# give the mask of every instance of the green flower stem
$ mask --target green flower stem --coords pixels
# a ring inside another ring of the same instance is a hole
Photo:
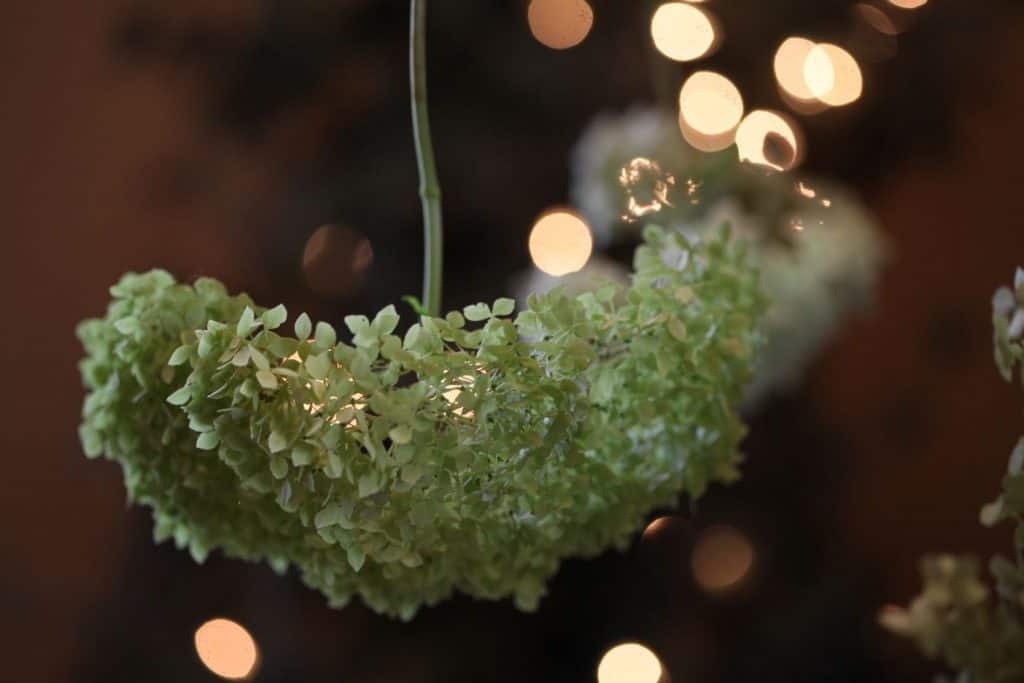
[[[440,184],[438,180],[430,129],[427,99],[426,50],[426,0],[411,0],[410,35],[410,82],[414,138],[420,181],[419,191],[422,205],[424,228],[424,266],[423,305],[431,316],[438,317],[441,312],[443,240]]]

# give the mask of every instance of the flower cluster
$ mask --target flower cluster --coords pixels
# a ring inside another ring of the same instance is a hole
[[[88,391],[80,433],[87,455],[119,461],[131,499],[153,509],[157,540],[172,538],[201,562],[215,548],[232,557],[267,561],[280,572],[292,566],[336,607],[358,594],[373,610],[408,619],[421,605],[437,603],[456,590],[487,600],[512,596],[521,609],[534,609],[563,557],[596,555],[611,546],[623,548],[653,508],[674,504],[681,490],[697,498],[710,483],[737,477],[738,445],[745,430],[734,409],[750,376],[760,295],[742,243],[725,235],[693,247],[677,235],[649,227],[635,258],[636,271],[628,288],[612,284],[574,298],[559,290],[533,297],[515,318],[510,298],[471,306],[442,318],[422,317],[399,337],[396,310],[345,318],[352,341],[340,342],[333,327],[298,316],[292,337],[282,333],[285,308],[262,309],[207,278],[185,286],[163,271],[127,275],[111,291],[114,298],[104,319],[85,321],[78,330],[87,354],[80,367]]]
[[[1005,520],[1017,521],[1017,528],[1014,536],[1015,562],[997,556],[990,562],[990,570],[997,582],[994,594],[981,579],[977,559],[946,556],[925,559],[921,565],[926,587],[907,609],[892,609],[882,613],[882,623],[891,630],[914,639],[928,656],[938,657],[972,683],[1009,683],[1024,680],[1024,438],[1020,438],[1011,455],[1000,498],[981,510],[981,523],[991,526]],[[1011,382],[1016,371],[1024,382],[1024,271],[1018,268],[1013,289],[1001,288],[992,299],[996,364],[1006,380]]]

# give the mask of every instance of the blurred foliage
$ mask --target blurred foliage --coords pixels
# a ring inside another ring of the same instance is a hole
[[[1007,519],[1018,524],[1014,536],[1015,560],[995,556],[990,563],[990,571],[996,581],[994,591],[981,579],[978,560],[969,557],[961,558],[947,555],[927,558],[921,563],[925,589],[906,609],[887,610],[882,616],[882,623],[891,630],[914,639],[927,656],[940,658],[960,673],[960,680],[976,683],[1007,683],[1024,680],[1024,438],[1020,438],[1011,455],[1000,498],[981,510],[981,522],[989,527]],[[1002,287],[993,298],[995,360],[1001,374],[1008,381],[1013,381],[1016,372],[1024,383],[1024,278],[1024,269],[1017,269],[1013,290]]]
[[[400,338],[396,310],[389,306],[372,318],[347,316],[352,343],[339,343],[333,327],[298,316],[292,337],[275,332],[287,319],[285,308],[258,309],[246,295],[232,297],[213,279],[180,286],[164,271],[127,275],[114,288],[106,319],[85,321],[78,331],[88,353],[80,368],[88,389],[80,435],[88,455],[120,462],[130,498],[154,509],[156,540],[172,538],[201,562],[214,549],[248,560],[266,560],[280,572],[294,564],[307,584],[324,592],[333,606],[343,606],[356,593],[374,610],[410,619],[421,605],[436,603],[458,590],[487,600],[513,596],[520,609],[534,609],[563,557],[596,555],[610,546],[624,548],[653,508],[674,505],[680,490],[699,498],[710,483],[738,477],[738,444],[745,431],[735,409],[751,371],[760,301],[756,270],[748,267],[745,242],[724,235],[696,246],[651,226],[636,254],[632,286],[612,284],[573,299],[560,290],[532,297],[514,320],[512,299],[472,305],[441,318],[422,317]]]

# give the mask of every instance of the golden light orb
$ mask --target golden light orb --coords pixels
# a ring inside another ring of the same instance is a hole
[[[587,263],[592,253],[593,243],[590,227],[576,212],[565,210],[552,210],[543,214],[535,223],[529,236],[528,247],[533,262],[536,267],[549,275],[557,277],[581,270]]]
[[[903,9],[916,9],[926,5],[928,0],[887,0],[894,6]]]
[[[696,542],[691,559],[691,566],[696,584],[706,592],[714,594],[724,594],[737,588],[751,575],[756,559],[756,555],[753,545],[746,535],[731,527],[725,526],[714,526],[705,530]]]
[[[747,115],[740,124],[736,133],[736,143],[740,160],[745,162],[779,171],[789,170],[798,164],[802,153],[801,135],[795,122],[784,115],[777,112],[766,110],[754,110]]]
[[[584,0],[532,0],[527,11],[527,18],[531,32],[538,42],[552,49],[561,50],[572,48],[582,42],[592,29],[594,18],[592,7]]]
[[[790,37],[785,40],[776,51],[773,62],[774,73],[779,86],[787,95],[800,101],[812,101],[817,98],[808,86],[805,79],[805,67],[809,54],[815,46],[814,42],[802,37]]]
[[[650,29],[653,42],[659,52],[670,59],[682,62],[696,60],[709,54],[717,42],[717,32],[714,21],[709,14],[702,9],[685,2],[668,2],[658,7],[652,16]]]
[[[623,643],[613,647],[604,654],[597,669],[597,683],[658,683],[662,680],[663,668],[659,659],[650,649],[640,643]]]
[[[246,629],[236,622],[221,617],[203,623],[195,632],[194,641],[197,654],[203,664],[216,675],[229,680],[245,680],[253,674],[258,662],[258,651],[255,641]]]
[[[856,60],[848,51],[834,44],[822,43],[814,46],[808,53],[804,67],[804,76],[806,84],[815,98],[833,107],[847,106],[859,99],[863,91],[863,76],[859,65]]]

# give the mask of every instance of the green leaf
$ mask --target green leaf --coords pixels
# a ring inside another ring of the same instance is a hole
[[[253,364],[258,370],[265,371],[270,369],[270,364],[266,356],[254,347],[250,345],[247,347]]]
[[[119,332],[125,335],[130,335],[135,333],[140,330],[140,325],[138,320],[134,317],[127,317],[116,321],[114,324],[114,328]]]
[[[311,377],[315,379],[322,380],[326,378],[332,367],[328,352],[323,353],[309,356],[306,360],[305,365]]]
[[[289,466],[287,461],[284,457],[276,456],[271,459],[270,466],[271,472],[276,479],[280,480],[287,476],[289,470]]]
[[[292,464],[297,467],[306,466],[311,464],[315,461],[316,453],[314,449],[307,445],[303,444],[299,444],[292,449],[291,456]]]
[[[296,320],[294,324],[294,330],[296,336],[300,342],[307,340],[312,332],[312,324],[310,318],[306,313],[302,313]]]
[[[509,316],[515,311],[515,300],[510,298],[498,298],[493,305],[493,314],[496,316]]]
[[[288,445],[288,439],[280,432],[274,429],[271,433],[268,439],[268,448],[271,453],[277,453],[286,449]]]
[[[195,445],[201,450],[213,450],[220,444],[220,436],[215,431],[209,431],[200,434]]]
[[[191,392],[190,387],[186,386],[177,390],[167,397],[167,402],[176,406],[184,406],[191,399]]]
[[[264,328],[268,330],[272,330],[281,326],[287,320],[287,311],[283,303],[264,312],[261,317]]]
[[[315,338],[315,343],[322,348],[329,348],[334,346],[337,341],[337,336],[333,327],[326,323],[322,322],[316,323]]]
[[[466,319],[473,322],[477,322],[485,320],[491,317],[491,312],[489,307],[483,303],[479,303],[467,306],[463,309],[463,313]]]
[[[379,335],[385,335],[393,333],[397,326],[400,319],[394,306],[389,305],[377,313],[372,323],[372,327],[376,329]]]
[[[364,564],[366,556],[364,551],[360,548],[356,546],[352,546],[347,549],[347,559],[349,564],[353,570],[358,573]]]
[[[168,360],[167,364],[174,367],[184,365],[191,358],[192,346],[190,345],[183,345],[175,349]]]
[[[373,494],[380,490],[380,486],[379,477],[377,471],[371,471],[363,475],[359,478],[358,485],[359,497],[364,498]]]
[[[347,519],[340,505],[336,504],[330,504],[317,513],[314,520],[314,524],[317,529],[320,529],[340,524]]]
[[[270,370],[261,370],[256,373],[256,378],[262,388],[272,391],[277,390],[279,386],[277,378]]]
[[[417,297],[410,295],[406,295],[401,298],[401,300],[409,305],[416,314],[422,316],[429,315],[429,312],[419,299]]]
[[[394,443],[401,445],[410,443],[412,439],[412,431],[409,425],[399,425],[389,430],[389,436]]]
[[[253,327],[255,318],[255,314],[251,307],[246,306],[236,326],[236,332],[238,336],[245,337],[249,334]]]

